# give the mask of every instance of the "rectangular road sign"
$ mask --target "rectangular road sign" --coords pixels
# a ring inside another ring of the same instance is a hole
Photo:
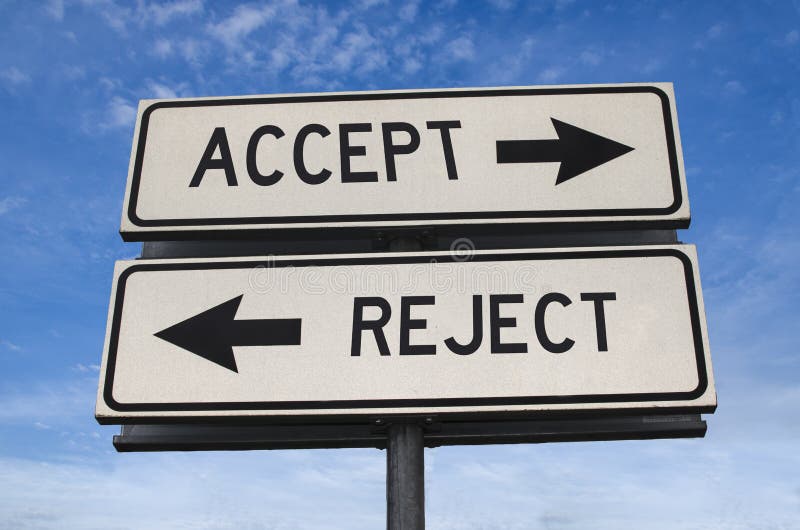
[[[475,418],[548,413],[714,411],[716,399],[694,246],[678,245],[477,252],[469,257],[444,252],[405,254],[123,261],[116,264],[96,413],[101,423],[218,419],[236,422],[255,417],[258,421],[323,418],[330,420],[390,414],[430,414]]]
[[[230,231],[333,228],[352,229],[419,226],[531,224],[631,224],[675,228],[688,226],[690,215],[672,84],[640,84],[313,94],[141,101],[139,108],[120,232],[126,240],[202,237],[219,237]]]

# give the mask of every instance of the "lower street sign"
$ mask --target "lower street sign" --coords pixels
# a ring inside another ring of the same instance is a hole
[[[439,253],[124,261],[116,264],[96,412],[101,423],[162,421],[336,419],[397,414],[431,414],[467,418],[539,415],[547,411],[564,415],[609,412],[711,412],[717,406],[694,246],[658,246],[477,252],[473,256]]]

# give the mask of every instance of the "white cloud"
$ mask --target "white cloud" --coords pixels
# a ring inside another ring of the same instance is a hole
[[[357,8],[363,10],[367,10],[380,5],[387,5],[390,0],[359,0],[355,3]]]
[[[711,433],[715,440],[670,440],[440,448],[426,451],[426,507],[428,527],[448,530],[581,528],[716,529],[794,528],[798,498],[795,472],[799,463],[792,441],[723,439]],[[96,449],[80,459],[47,461],[7,457],[0,459],[0,512],[8,528],[132,528],[277,529],[326,529],[335,526],[356,530],[378,528],[385,524],[385,452],[373,449],[297,451],[112,454],[109,437],[116,429],[103,427],[99,442],[90,432],[74,438],[90,447],[108,447],[108,454]]]
[[[717,22],[708,28],[701,37],[697,39],[693,45],[695,49],[702,49],[711,41],[719,39],[723,34],[726,28],[725,24],[721,22]]]
[[[28,83],[31,81],[30,76],[15,66],[12,66],[0,71],[0,77],[7,85],[16,86]]]
[[[785,36],[783,40],[783,44],[790,46],[796,44],[800,39],[800,32],[796,29],[788,32]]]
[[[416,18],[418,10],[419,4],[419,0],[406,0],[403,4],[398,13],[400,19],[406,22],[412,22]]]
[[[23,349],[20,346],[7,340],[2,340],[0,343],[5,348],[11,351],[15,352],[19,352]]]
[[[564,75],[566,71],[564,67],[557,66],[553,66],[545,69],[540,73],[538,77],[539,81],[546,83],[552,83],[557,81]]]
[[[13,196],[8,196],[0,200],[0,215],[3,215],[26,204],[27,203],[27,199],[23,197]]]
[[[491,76],[498,84],[518,83],[531,62],[536,42],[532,37],[528,37],[523,41],[519,47],[514,53],[504,54],[504,57],[492,64],[490,68]]]
[[[725,93],[732,95],[741,95],[747,92],[746,90],[740,81],[736,80],[730,80],[724,84],[723,89]]]
[[[488,0],[489,4],[495,8],[502,11],[506,11],[511,9],[516,5],[516,0]]]
[[[133,2],[123,2],[122,6],[113,0],[81,0],[84,6],[95,10],[104,21],[112,28],[120,33],[125,34],[129,25],[134,24],[140,27],[151,25],[162,26],[175,19],[198,14],[203,11],[203,0],[174,0],[166,3],[137,1],[134,9]]]
[[[404,73],[408,75],[412,75],[419,71],[422,67],[422,62],[416,58],[410,57],[403,61],[403,69]]]
[[[419,73],[432,58],[442,65],[475,59],[476,47],[469,35],[451,37],[451,42],[441,43],[445,33],[444,25],[416,23],[403,31],[404,18],[418,20],[418,3],[405,3],[396,11],[393,25],[375,24],[371,17],[375,13],[364,10],[379,5],[371,2],[336,11],[320,6],[301,4],[293,0],[280,0],[267,5],[243,4],[232,8],[220,17],[212,18],[205,26],[205,38],[186,38],[179,35],[162,36],[154,40],[149,54],[162,59],[180,57],[196,68],[221,55],[230,74],[244,71],[251,75],[256,72],[279,81],[281,72],[299,85],[336,89],[343,75],[373,82],[379,72],[392,79],[402,79]]]
[[[58,68],[58,72],[63,79],[67,81],[72,82],[86,78],[86,71],[84,67],[76,65],[63,65]]]
[[[658,58],[649,58],[646,63],[642,66],[641,71],[646,74],[652,74],[662,69],[663,67],[663,61]]]
[[[714,39],[719,38],[722,34],[725,26],[721,23],[716,23],[709,28],[706,33],[707,39]]]
[[[74,369],[79,372],[85,373],[90,372],[99,372],[100,366],[97,364],[90,364],[86,365],[79,363],[75,365]]]
[[[581,63],[592,66],[597,66],[602,62],[602,58],[601,54],[596,51],[587,49],[580,53],[580,57]]]
[[[379,528],[384,523],[384,460],[381,451],[317,451],[311,454],[285,452],[104,454],[96,450],[91,459],[62,462],[52,462],[7,458],[0,459],[0,505],[4,528],[35,528],[40,529],[89,528],[120,529],[153,528],[172,530],[191,528],[225,530],[248,529],[252,530],[329,529],[333,521],[346,522],[346,526],[355,530]],[[111,452],[110,439],[101,440]]]
[[[200,13],[203,11],[203,4],[202,0],[177,0],[166,4],[152,3],[143,8],[149,17],[154,21],[156,25],[163,25],[175,18],[184,17]]]
[[[470,37],[465,35],[452,40],[445,45],[445,55],[443,58],[445,62],[464,61],[471,61],[475,56],[475,49],[473,41]]]
[[[431,45],[440,41],[444,37],[445,33],[444,27],[440,24],[437,23],[423,29],[420,33],[415,36],[415,40],[425,45]]]
[[[59,21],[63,20],[64,16],[64,0],[48,0],[44,7],[45,12],[54,19]]]
[[[159,99],[171,99],[185,96],[188,88],[187,83],[167,84],[150,79],[146,79],[145,85],[142,98],[148,99],[152,98]]]
[[[332,50],[331,61],[335,71],[341,74],[346,74],[352,71],[359,75],[368,74],[385,67],[388,61],[387,55],[376,39],[365,26],[359,25],[356,31],[345,34],[342,39],[337,49]]]
[[[127,29],[127,24],[132,21],[133,12],[130,8],[121,6],[117,4],[112,0],[82,0],[83,5],[96,10],[100,16],[111,28],[120,33],[125,33]]]
[[[78,419],[86,417],[94,409],[94,397],[97,381],[94,376],[81,376],[76,379],[72,380],[30,385],[23,390],[12,391],[8,390],[0,394],[0,425],[12,425],[29,424],[33,421],[38,421],[52,425],[68,426]]]
[[[274,69],[278,71],[282,70],[288,66],[291,62],[291,58],[289,54],[286,50],[278,49],[273,49],[269,55],[269,60],[270,66]]]
[[[235,48],[240,46],[242,40],[254,31],[263,25],[275,15],[275,8],[270,5],[262,6],[258,7],[250,5],[238,5],[229,17],[216,24],[209,24],[207,30],[209,34],[220,41],[226,46],[230,48]]]
[[[165,85],[161,84],[155,82],[151,80],[147,82],[147,88],[148,92],[152,93],[154,98],[159,99],[167,99],[174,98],[178,97],[177,93],[172,89]]]
[[[374,79],[376,73],[385,72],[395,76],[403,76],[406,67],[412,70],[421,67],[408,59],[417,41],[415,35],[405,35],[402,50],[390,53],[387,48],[393,41],[384,31],[377,35],[368,25],[355,20],[349,25],[351,13],[341,12],[331,15],[324,9],[305,10],[299,7],[298,18],[301,22],[281,32],[277,42],[269,48],[268,61],[271,71],[276,72],[287,69],[296,82],[309,86],[324,86],[328,89],[336,89],[338,79],[344,76],[352,76],[364,79]],[[416,61],[421,61],[422,57],[416,51],[412,54]],[[392,68],[389,59],[394,59],[396,68]]]
[[[177,46],[182,57],[190,64],[196,66],[200,66],[205,55],[208,46],[206,41],[191,38],[187,38],[179,42]]]
[[[115,95],[108,104],[105,113],[105,117],[101,124],[101,128],[106,129],[113,129],[131,127],[135,119],[137,111],[135,107],[125,99]]]
[[[110,92],[119,88],[122,86],[122,81],[118,79],[106,77],[105,76],[98,79],[99,85],[106,91]]]
[[[161,59],[164,59],[172,55],[173,51],[173,46],[171,41],[165,38],[157,39],[153,45],[152,54]]]

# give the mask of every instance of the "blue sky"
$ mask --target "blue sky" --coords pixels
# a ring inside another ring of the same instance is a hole
[[[67,0],[38,3],[0,1],[0,308],[0,528],[245,528],[380,528],[384,523],[384,453],[376,450],[338,450],[176,454],[116,454],[110,442],[118,428],[97,426],[93,411],[113,262],[139,255],[139,244],[124,244],[117,235],[137,100],[145,98],[342,90],[583,83],[671,81],[675,86],[693,221],[679,238],[698,245],[719,404],[705,439],[442,448],[426,451],[428,525],[439,529],[706,528],[800,528],[800,332],[800,224],[795,210],[800,196],[800,2],[591,2],[562,0],[537,2],[444,0],[419,3],[372,0],[323,4],[291,1],[241,4],[192,0],[164,3]]]

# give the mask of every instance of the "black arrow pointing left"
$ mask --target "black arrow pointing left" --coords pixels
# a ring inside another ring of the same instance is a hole
[[[233,346],[259,346],[300,345],[301,337],[301,318],[279,319],[234,320],[243,294],[228,301],[207,310],[154,334],[155,336],[228,369],[238,373],[237,367],[233,351]]]

